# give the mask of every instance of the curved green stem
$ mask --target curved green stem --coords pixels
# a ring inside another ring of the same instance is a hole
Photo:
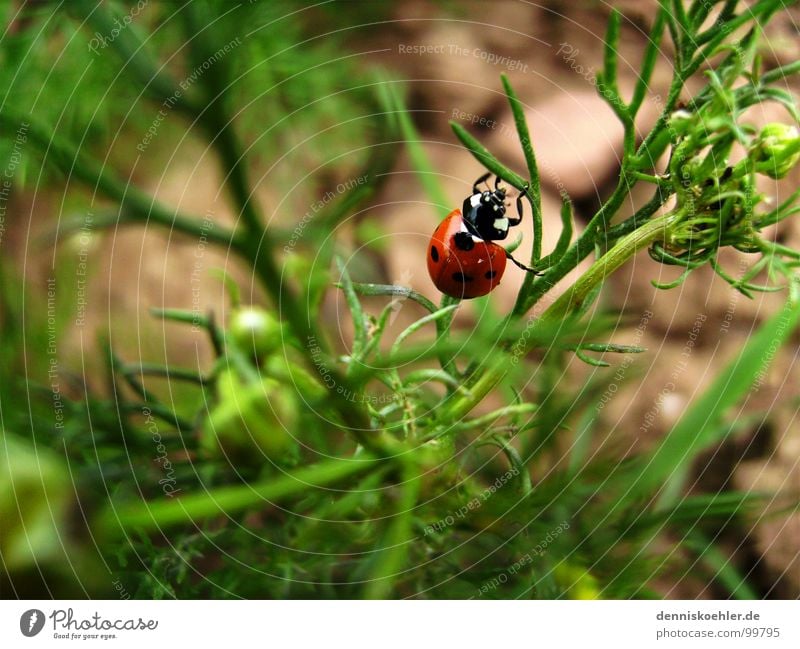
[[[664,237],[667,231],[681,219],[681,213],[670,213],[647,222],[639,228],[623,238],[587,270],[577,281],[569,291],[561,295],[542,315],[540,321],[552,321],[564,318],[581,309],[584,301],[594,289],[605,281],[607,277],[619,268],[637,252],[645,248],[655,241]]]
[[[671,213],[651,220],[621,239],[604,255],[593,264],[577,281],[569,292],[563,294],[543,312],[541,316],[532,326],[536,327],[549,326],[573,315],[580,309],[587,297],[615,271],[638,252],[656,241],[665,237],[670,228],[680,221],[682,213]],[[504,356],[497,356],[490,359],[482,374],[475,384],[469,386],[469,394],[456,397],[447,408],[440,412],[435,421],[439,425],[457,422],[468,413],[504,378],[508,371],[508,359]],[[536,336],[519,339],[524,343],[523,353],[529,351],[531,341],[535,341]]]
[[[240,485],[214,488],[172,499],[149,502],[143,501],[114,507],[113,505],[101,512],[95,521],[94,530],[104,534],[117,534],[133,528],[146,531],[159,529],[178,524],[191,524],[200,525],[200,521],[219,516],[230,516],[249,508],[271,506],[299,493],[307,493],[312,489],[321,489],[335,483],[376,469],[384,460],[364,455],[357,459],[337,459],[324,461],[288,473],[262,484]]]
[[[628,180],[622,175],[613,194],[591,220],[584,231],[570,249],[542,276],[535,281],[529,293],[525,295],[521,294],[518,299],[513,312],[514,316],[520,316],[529,310],[547,292],[559,281],[571,271],[583,259],[593,251],[598,240],[598,229],[605,231],[607,224],[620,207],[629,190]]]
[[[404,483],[397,504],[396,514],[384,537],[384,548],[376,556],[364,594],[365,599],[385,599],[392,596],[395,591],[395,583],[402,574],[414,539],[413,534],[414,512],[420,492],[422,480],[417,473],[418,469],[410,462],[406,462],[403,472]]]

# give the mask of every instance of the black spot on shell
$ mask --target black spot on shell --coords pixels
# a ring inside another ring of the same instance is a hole
[[[469,233],[463,232],[457,232],[454,236],[454,242],[456,246],[460,250],[465,251],[469,251],[473,249],[475,245],[475,243],[472,237]]]
[[[452,274],[452,279],[458,282],[468,282],[473,281],[474,278],[472,276],[466,275],[460,272],[457,272]]]
[[[492,271],[487,271],[484,275],[486,279],[490,280],[494,278],[497,274],[497,270],[490,270]]]
[[[432,246],[430,251],[430,255],[432,259],[435,263],[439,261],[439,253],[436,247]]]

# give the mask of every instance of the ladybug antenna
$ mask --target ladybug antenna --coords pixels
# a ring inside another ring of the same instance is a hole
[[[536,269],[525,265],[520,262],[513,257],[512,254],[506,251],[506,258],[512,262],[521,269],[527,272],[533,273],[537,275],[540,274]]]

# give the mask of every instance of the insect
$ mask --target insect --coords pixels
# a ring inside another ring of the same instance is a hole
[[[510,227],[520,224],[523,217],[522,197],[526,194],[527,188],[516,199],[517,217],[509,217],[506,213],[506,190],[500,186],[500,178],[496,177],[494,189],[482,190],[478,187],[490,177],[492,173],[486,173],[474,182],[472,194],[465,199],[462,208],[454,210],[442,221],[433,233],[428,251],[427,264],[430,277],[441,292],[456,298],[473,298],[488,294],[501,282],[508,259],[527,272],[538,272],[519,262],[501,246],[493,242],[506,239]]]

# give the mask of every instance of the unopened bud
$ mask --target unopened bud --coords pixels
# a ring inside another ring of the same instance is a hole
[[[755,146],[751,153],[751,158],[756,164],[756,170],[774,179],[780,179],[786,176],[800,158],[800,133],[795,126],[779,123],[770,123],[762,128]]]

